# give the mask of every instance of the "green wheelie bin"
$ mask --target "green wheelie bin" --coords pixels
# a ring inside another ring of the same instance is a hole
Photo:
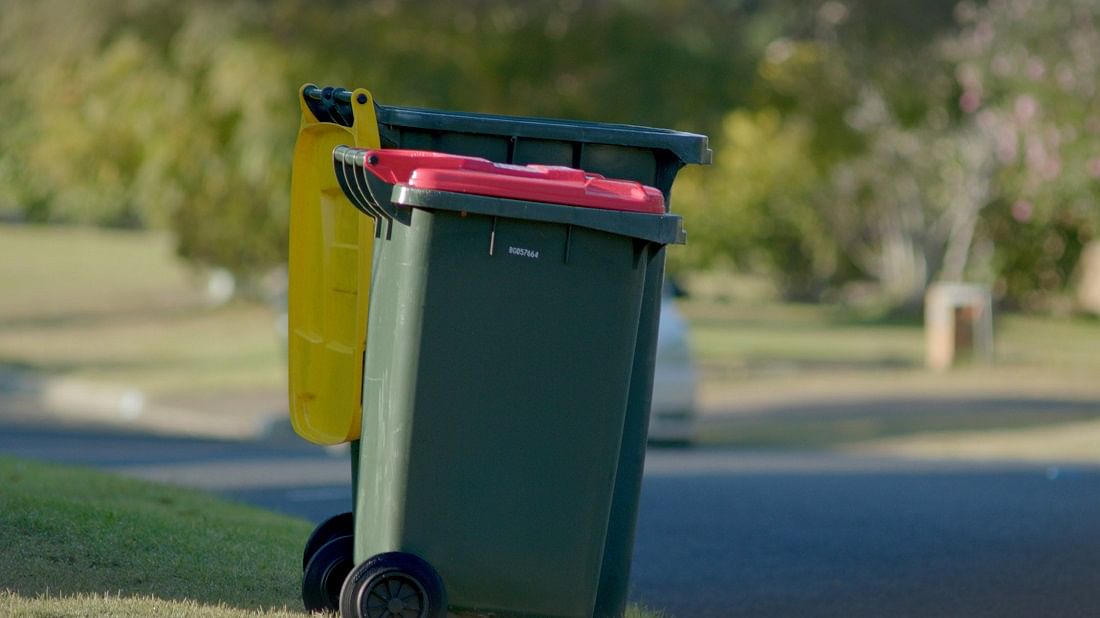
[[[480,157],[499,163],[561,165],[653,186],[662,191],[667,211],[671,187],[678,171],[686,164],[710,164],[711,154],[706,136],[669,130],[625,125],[440,111],[382,105],[372,101],[382,148],[417,149]],[[653,382],[657,327],[665,258],[663,245],[649,242],[640,258],[647,262],[636,328],[626,410],[623,421],[610,510],[594,616],[619,616],[624,612],[643,467]],[[357,108],[352,104],[352,92],[341,88],[306,86],[301,90],[302,104],[317,121],[348,127],[355,125]],[[353,478],[363,468],[359,461],[359,442],[352,442]],[[363,390],[364,404],[373,396],[367,383]],[[331,535],[328,530],[319,530],[315,538],[323,540]],[[348,523],[332,526],[346,533]]]
[[[344,616],[443,616],[447,608],[499,616],[589,617],[594,614],[633,369],[639,319],[652,248],[684,241],[680,217],[665,212],[661,191],[636,182],[613,180],[564,167],[500,165],[482,159],[424,151],[335,148],[336,176],[351,202],[377,221],[366,355],[354,550],[356,566],[344,582],[339,605]]]

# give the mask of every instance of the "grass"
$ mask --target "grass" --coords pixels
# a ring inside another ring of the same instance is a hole
[[[195,286],[196,279],[173,255],[171,240],[167,234],[71,227],[0,224],[0,279],[8,293],[0,295],[0,322],[33,323],[116,313],[120,309],[128,312],[171,309],[201,304],[201,298]]]
[[[0,224],[0,288],[9,292],[0,295],[0,364],[55,375],[116,383],[158,394],[251,389],[279,389],[285,382],[285,369],[272,311],[263,305],[237,303],[214,309],[205,306],[197,276],[183,267],[173,254],[169,237],[158,233]]]
[[[65,617],[146,618],[150,616],[167,616],[183,618],[286,618],[303,616],[304,612],[285,610],[246,610],[223,605],[207,605],[193,601],[166,600],[153,596],[120,597],[105,595],[84,594],[62,597],[45,595],[27,597],[14,593],[0,591],[0,613],[11,618],[60,618]]]
[[[312,528],[309,522],[219,500],[200,492],[124,478],[93,471],[0,457],[0,543],[5,558],[0,563],[0,615],[51,618],[86,616],[137,617],[160,615],[187,618],[289,617],[306,615],[299,599],[301,547]],[[627,611],[626,618],[661,618],[660,614],[633,606]]]
[[[919,458],[996,460],[1007,459],[1046,462],[1070,462],[1094,464],[1100,463],[1100,453],[1097,448],[1100,438],[1100,421],[1093,416],[1092,420],[1025,428],[999,428],[980,431],[936,431],[914,435],[865,441],[847,446],[847,450],[858,452],[881,453]]]
[[[0,328],[0,363],[50,374],[129,385],[149,392],[162,393],[278,387],[283,381],[285,369],[270,310],[257,305],[235,304],[217,309],[196,308],[190,311],[168,311],[63,319],[55,323],[25,324],[20,327]]]
[[[7,615],[49,616],[116,615],[244,616],[257,614],[279,616],[299,607],[300,546],[312,528],[307,522],[219,500],[198,492],[143,482],[85,470],[0,458],[0,546],[4,547],[4,559],[0,564],[0,588],[8,593],[0,597],[0,613]]]
[[[967,365],[943,374],[924,370],[924,334],[920,320],[860,321],[831,307],[755,301],[728,302],[689,300],[680,304],[692,327],[692,341],[703,376],[702,399],[705,408],[727,411],[702,428],[703,442],[757,448],[831,448],[857,445],[915,453],[965,453],[971,444],[975,453],[994,448],[978,439],[993,430],[1011,432],[997,438],[998,452],[1009,457],[1012,446],[1027,443],[1016,438],[1021,430],[1071,426],[1100,419],[1100,355],[1096,351],[1100,336],[1100,322],[1094,319],[1000,314],[996,316],[996,360],[993,366]],[[1054,457],[1075,447],[1064,440],[1049,440],[1046,456]],[[934,443],[906,438],[935,436]],[[1042,456],[1028,448],[1026,457]]]
[[[924,359],[924,331],[920,320],[885,322],[873,320],[858,321],[830,306],[758,302],[728,303],[690,299],[680,305],[692,326],[692,342],[707,377],[713,380],[734,380],[793,373],[868,371],[872,374],[886,371],[923,368]],[[1068,372],[1072,374],[1100,371],[1100,355],[1095,352],[1100,336],[1100,321],[1088,318],[1058,318],[1007,313],[995,315],[996,366],[1000,368],[1028,368],[1038,372]]]
[[[837,409],[819,412],[809,409],[800,415],[774,414],[728,419],[709,429],[704,437],[704,442],[751,448],[822,448],[845,447],[860,443],[881,442],[880,446],[903,445],[905,439],[915,436],[950,435],[954,439],[970,439],[989,431],[1014,431],[1100,421],[1100,411],[1094,402],[1065,408],[1061,402],[1038,402],[1021,409],[1006,403],[998,407],[979,406],[973,401],[950,402],[927,401],[890,413],[891,401],[842,403]]]
[[[995,366],[971,366],[939,375],[923,368],[924,336],[920,319],[880,320],[861,318],[829,306],[779,303],[759,281],[739,280],[726,288],[743,294],[681,301],[703,378],[701,400],[707,409],[799,408],[794,414],[726,415],[722,423],[704,428],[704,441],[755,447],[824,447],[934,433],[1014,429],[1085,422],[1100,416],[1100,353],[1100,320],[997,313]],[[234,394],[275,393],[285,390],[285,360],[273,327],[274,314],[267,306],[239,303],[215,309],[205,307],[194,276],[175,259],[167,236],[147,233],[0,224],[0,299],[0,366],[138,388],[154,399],[188,405]],[[908,399],[925,401],[924,409],[893,413],[895,402]],[[861,402],[845,413],[825,414],[821,403]],[[967,401],[1003,401],[999,408],[969,406]]]

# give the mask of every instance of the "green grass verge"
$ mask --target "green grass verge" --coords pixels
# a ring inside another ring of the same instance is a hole
[[[198,308],[183,312],[151,312],[138,315],[124,314],[0,328],[0,363],[52,375],[120,384],[157,394],[171,394],[281,387],[285,382],[285,361],[273,326],[274,315],[267,308],[255,305],[235,304],[217,309]]]
[[[243,610],[222,605],[212,606],[190,601],[166,601],[153,596],[122,598],[94,595],[80,595],[69,597],[48,597],[26,598],[13,593],[0,591],[0,613],[13,618],[57,618],[72,617],[123,618],[146,618],[150,616],[167,616],[182,618],[286,618],[303,616],[302,612],[270,610],[264,611]],[[623,618],[669,618],[664,614],[629,606]]]
[[[228,606],[223,604],[209,605],[193,601],[166,600],[155,596],[120,597],[105,595],[83,594],[62,597],[45,595],[26,597],[13,592],[0,591],[0,614],[14,618],[65,618],[69,617],[124,618],[147,618],[151,616],[169,616],[175,618],[285,618],[304,616],[304,612],[285,610],[247,610]]]
[[[6,290],[19,292],[0,294],[0,319],[21,322],[38,322],[113,313],[121,309],[129,311],[154,310],[196,305],[201,302],[194,276],[174,255],[171,238],[163,233],[76,227],[0,224],[0,281]]]
[[[704,388],[712,406],[764,412],[725,415],[702,430],[702,442],[752,448],[825,448],[918,435],[949,432],[970,435],[989,430],[1035,428],[1074,424],[1100,418],[1100,385],[1095,379],[1100,367],[1095,341],[1100,340],[1100,322],[1094,319],[1003,314],[996,316],[996,358],[993,366],[969,365],[943,374],[924,370],[924,331],[919,320],[858,320],[827,306],[689,300],[680,304],[692,327],[692,342],[703,374]],[[898,402],[906,402],[903,412],[891,408]]]
[[[973,435],[983,431],[1040,428],[1073,424],[1100,419],[1100,409],[1083,403],[1078,407],[1064,407],[1058,404],[1035,404],[1027,409],[1017,409],[1008,404],[998,408],[970,408],[967,402],[927,402],[926,409],[908,409],[903,413],[891,413],[887,403],[879,403],[876,410],[861,404],[854,404],[848,409],[828,414],[803,414],[793,417],[781,414],[728,419],[706,430],[700,440],[705,443],[748,448],[831,448],[859,443],[946,432],[958,433],[969,432]]]
[[[891,370],[922,368],[924,363],[924,330],[921,320],[898,321],[858,320],[827,305],[806,305],[766,302],[740,303],[688,300],[679,304],[692,327],[692,342],[702,367],[712,379],[745,379],[775,374],[867,371],[870,377]],[[995,317],[996,366],[1003,368],[1029,368],[1038,373],[1100,371],[1100,354],[1096,353],[1095,343],[1100,335],[1100,320],[1080,317],[1063,318],[998,313]]]
[[[165,615],[236,616],[243,610],[298,609],[301,546],[311,529],[308,522],[218,500],[200,492],[116,477],[99,472],[0,458],[0,547],[4,547],[4,559],[0,564],[0,588],[13,594],[0,598],[15,613],[30,615],[150,615],[152,606],[162,605]]]
[[[308,522],[216,499],[200,492],[124,478],[94,471],[0,457],[0,543],[4,558],[0,563],[0,615],[57,618],[73,616],[219,618],[300,616],[300,565],[302,545],[312,528]],[[626,618],[661,618],[661,614],[631,606]]]
[[[205,308],[199,289],[200,280],[173,255],[170,237],[160,233],[0,224],[0,288],[7,292],[0,295],[0,364],[49,374],[121,384],[155,394],[282,388],[285,383],[285,362],[274,327],[275,316],[267,306],[239,303],[216,309]]]
[[[170,238],[154,233],[0,224],[0,288],[10,293],[0,294],[0,366],[15,366],[52,375],[119,384],[143,390],[151,398],[168,404],[205,406],[224,395],[274,393],[285,390],[285,356],[273,327],[274,313],[266,306],[240,303],[213,310],[203,307],[194,279],[172,254]],[[755,394],[781,401],[802,397],[813,380],[830,382],[829,394],[862,401],[887,400],[893,385],[902,383],[908,394],[932,395],[1006,392],[1014,396],[1071,397],[1084,401],[1100,399],[1100,356],[1095,350],[1100,334],[1100,320],[996,314],[996,365],[937,374],[923,370],[924,336],[920,320],[866,319],[828,306],[780,303],[765,294],[722,302],[699,297],[679,303],[691,326],[691,338],[702,373],[704,392],[715,387],[728,392],[731,402]],[[734,419],[703,436],[707,441],[751,446],[814,447],[939,431],[961,431],[1075,422],[1095,417],[1097,405],[1076,410],[1004,407],[1001,411],[934,410],[903,419],[884,410],[821,418]],[[752,281],[734,286],[752,288]]]

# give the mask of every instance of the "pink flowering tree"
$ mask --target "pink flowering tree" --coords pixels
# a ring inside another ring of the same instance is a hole
[[[956,66],[956,78],[961,89],[957,104],[991,140],[996,165],[995,198],[983,219],[983,231],[995,245],[994,267],[998,274],[997,291],[1032,308],[1056,308],[1062,291],[1070,284],[1083,246],[1100,232],[1100,59],[1100,4],[1090,0],[993,0],[986,4],[961,3],[955,12],[962,29],[945,50]]]

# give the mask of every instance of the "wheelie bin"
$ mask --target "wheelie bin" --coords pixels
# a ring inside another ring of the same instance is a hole
[[[336,175],[353,205],[381,222],[375,250],[369,317],[354,554],[357,565],[344,583],[339,606],[344,616],[402,615],[443,616],[447,607],[496,615],[586,617],[594,613],[631,381],[639,319],[651,248],[684,241],[680,217],[665,212],[663,195],[657,189],[562,167],[499,165],[482,159],[422,151],[335,148]]]
[[[686,164],[709,164],[711,156],[705,136],[668,130],[622,125],[438,111],[380,105],[367,92],[305,85],[300,92],[304,123],[349,127],[360,126],[368,107],[376,123],[381,148],[425,149],[438,152],[475,156],[502,163],[562,165],[655,186],[663,193],[667,210],[669,194],[676,172]],[[663,246],[650,242],[640,256],[647,263],[635,334],[635,344],[612,499],[594,616],[619,616],[624,610],[648,424],[661,287],[665,256]],[[319,528],[306,546],[306,561],[329,540],[344,539],[329,554],[349,551],[352,518],[343,513]],[[360,421],[345,407],[334,411],[337,427],[348,427]],[[358,458],[358,442],[352,442],[353,478],[362,467]],[[364,403],[372,396],[369,383],[360,388]],[[361,290],[370,276],[360,270]],[[331,583],[311,585],[316,588],[334,589]],[[314,297],[304,304],[326,302]],[[354,431],[345,439],[354,441]]]

